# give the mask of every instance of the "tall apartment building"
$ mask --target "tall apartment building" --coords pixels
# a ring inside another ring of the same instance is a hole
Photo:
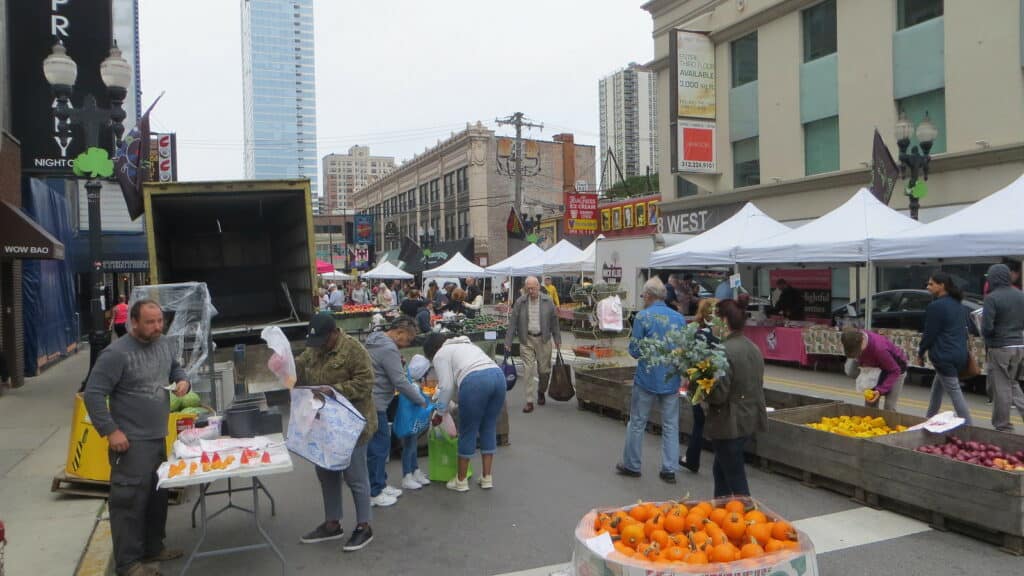
[[[316,131],[314,34],[314,0],[242,0],[243,103],[244,107],[244,154],[245,174],[247,178],[310,178],[313,193],[317,194],[318,166]]]
[[[657,113],[657,75],[634,62],[627,67],[599,80],[600,140],[600,150],[602,170],[601,187],[606,188],[621,180],[612,162],[606,162],[608,149],[612,150],[625,178],[647,174],[648,167],[653,174],[658,170],[659,151]]]
[[[378,179],[390,174],[395,168],[395,157],[379,156],[371,156],[369,147],[354,146],[349,149],[347,154],[329,154],[323,158],[321,214],[352,214],[352,194]]]
[[[515,194],[514,180],[510,175],[509,151],[513,149],[514,139],[500,136],[477,122],[398,167],[390,174],[355,192],[352,198],[355,213],[374,215],[374,251],[379,253],[400,248],[403,236],[424,244],[473,239],[475,260],[481,265],[492,264],[508,256],[508,241],[506,225]],[[581,182],[589,189],[595,187],[595,147],[571,143],[571,135],[557,135],[553,141],[524,140],[523,205],[531,208],[528,213],[561,214],[564,208],[563,187]],[[576,175],[563,182],[564,165],[574,165]],[[572,155],[572,164],[564,164],[567,152]],[[389,239],[384,231],[389,228],[396,232]],[[574,146],[569,150],[563,150],[563,146]]]

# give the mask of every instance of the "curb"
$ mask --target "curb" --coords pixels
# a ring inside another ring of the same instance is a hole
[[[75,572],[75,576],[110,576],[114,575],[113,548],[109,518],[108,507],[105,503],[101,509],[88,543]]]

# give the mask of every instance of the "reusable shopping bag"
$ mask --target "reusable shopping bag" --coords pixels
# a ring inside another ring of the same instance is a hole
[[[572,367],[564,363],[560,350],[558,350],[556,356],[556,361],[551,373],[547,394],[554,400],[559,401],[567,401],[571,399],[575,396],[575,391],[572,382],[573,377],[572,372]]]
[[[332,396],[301,387],[291,390],[291,408],[286,445],[289,450],[323,468],[335,471],[347,469],[355,446],[366,425],[366,420],[346,398],[336,391]]]
[[[421,392],[422,397],[427,401],[427,405],[422,408],[404,395],[399,395],[398,404],[394,419],[393,426],[395,435],[401,438],[415,435],[417,436],[428,428],[430,419],[434,406],[430,402],[430,398]]]
[[[458,467],[458,442],[457,437],[448,435],[440,426],[430,428],[428,435],[428,453],[429,471],[428,476],[431,481],[438,482],[447,482],[456,476]],[[473,474],[471,465],[467,473],[467,478]]]
[[[511,391],[514,387],[517,381],[517,372],[514,363],[507,351],[502,362],[501,367],[505,377],[506,383],[507,391]]]

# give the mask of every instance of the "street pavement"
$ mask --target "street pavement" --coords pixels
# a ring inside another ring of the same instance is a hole
[[[615,476],[613,466],[620,457],[625,427],[620,421],[577,409],[576,402],[549,403],[532,414],[521,414],[522,384],[510,394],[511,446],[500,449],[495,462],[495,489],[456,494],[437,484],[403,496],[393,508],[373,509],[375,540],[360,552],[342,554],[340,542],[301,546],[297,538],[323,520],[319,488],[311,465],[296,458],[293,473],[265,478],[266,485],[277,501],[276,517],[263,502],[261,518],[288,560],[289,574],[367,573],[375,574],[547,576],[571,559],[574,527],[581,516],[594,506],[623,505],[640,499],[705,498],[712,496],[711,453],[706,453],[700,474],[680,473],[680,483],[672,487],[658,480],[660,436],[646,435],[642,479]],[[73,394],[87,366],[87,353],[80,353],[0,398],[0,518],[8,524],[7,574],[73,574],[103,504],[100,500],[62,497],[49,492],[51,479],[66,457]],[[958,534],[933,531],[926,525],[895,514],[864,508],[844,497],[822,489],[809,488],[789,478],[747,468],[754,496],[807,531],[817,548],[820,574],[905,574],[909,576],[943,574],[1021,574],[1022,561],[990,545]],[[858,398],[851,380],[837,374],[769,365],[767,386],[855,402]],[[280,573],[274,555],[266,550],[196,561],[190,573],[224,576]],[[206,548],[245,544],[258,541],[250,516],[231,510],[211,520]],[[190,512],[196,494],[190,493],[188,504],[170,507],[167,545],[189,549],[200,533],[191,527]],[[923,414],[928,392],[926,387],[907,385],[901,411]],[[986,425],[990,409],[981,396],[968,395],[976,423]],[[354,523],[352,501],[346,489],[344,529],[350,532]],[[393,484],[398,484],[400,463],[389,463]],[[182,561],[166,563],[164,573],[178,573]],[[211,507],[227,502],[225,496],[212,496]],[[248,494],[238,494],[234,503],[248,505]]]

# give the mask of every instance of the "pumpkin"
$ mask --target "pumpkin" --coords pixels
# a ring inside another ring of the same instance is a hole
[[[744,514],[746,510],[746,508],[743,502],[734,499],[726,503],[725,508],[727,512],[733,513]]]
[[[745,535],[748,540],[754,540],[758,542],[768,542],[772,537],[771,533],[773,527],[773,523],[756,523],[752,524],[748,524],[746,530]]]
[[[682,515],[680,510],[677,508],[671,511],[665,516],[663,525],[665,530],[671,534],[679,533],[684,531],[686,527],[685,515]]]
[[[782,541],[796,540],[798,536],[797,533],[791,524],[783,520],[779,520],[774,523],[771,534],[774,539]]]
[[[728,511],[724,508],[718,507],[720,508],[715,508],[709,516],[709,519],[716,524],[721,524],[724,520],[728,513]]]
[[[663,552],[663,557],[670,562],[682,562],[687,555],[686,549],[678,546],[670,546]]]
[[[726,518],[722,525],[723,530],[730,541],[737,542],[742,539],[746,531],[746,524],[741,515],[737,513],[730,513]]]
[[[659,528],[652,531],[649,536],[650,541],[658,544],[663,550],[669,548],[669,534],[664,530]]]
[[[731,562],[735,560],[736,548],[730,543],[718,544],[712,548],[708,558],[712,562]]]
[[[709,557],[705,552],[701,551],[692,551],[687,553],[683,560],[685,563],[693,565],[705,565],[709,563]]]
[[[622,529],[621,534],[621,541],[623,542],[628,546],[635,549],[637,545],[644,541],[645,537],[643,525],[639,524],[632,524]]]
[[[764,513],[760,511],[755,509],[756,510],[751,510],[744,515],[744,518],[747,522],[764,523],[768,522],[768,519]]]
[[[639,522],[644,522],[649,519],[652,515],[649,505],[641,502],[629,510],[628,515]]]
[[[742,559],[751,558],[757,558],[765,554],[765,550],[755,540],[744,545],[740,550],[740,555]]]

